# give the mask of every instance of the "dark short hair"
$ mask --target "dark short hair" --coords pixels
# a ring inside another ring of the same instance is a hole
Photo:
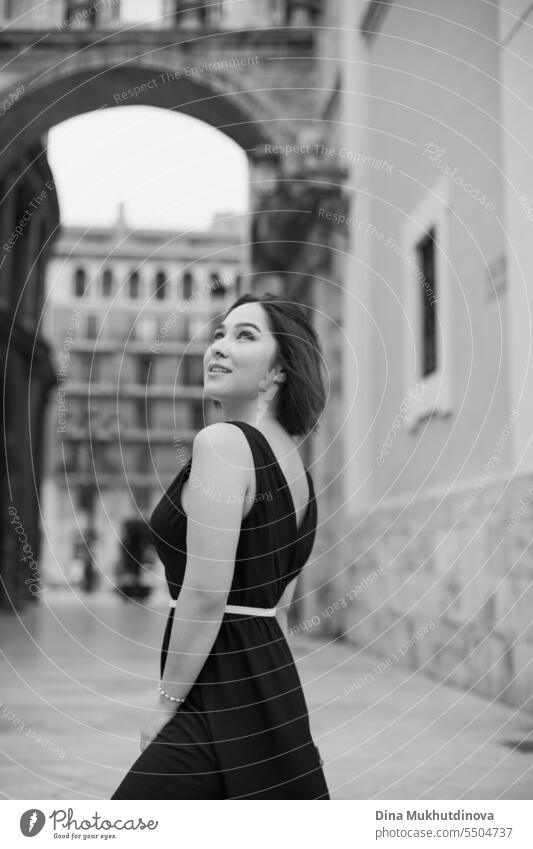
[[[227,309],[222,321],[237,307],[243,304],[255,302],[259,303],[266,312],[269,329],[277,342],[279,363],[286,373],[286,379],[281,385],[276,409],[278,421],[291,436],[303,436],[318,430],[318,422],[326,404],[327,395],[322,371],[323,365],[323,352],[316,332],[305,310],[299,304],[280,295],[269,293],[258,295],[244,293]],[[221,407],[220,402],[215,402],[216,407]]]

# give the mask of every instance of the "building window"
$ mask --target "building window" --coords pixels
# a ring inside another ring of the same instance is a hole
[[[142,430],[146,428],[147,424],[147,402],[143,399],[136,399],[134,402],[135,416],[134,421],[135,427]]]
[[[85,2],[81,0],[68,0],[65,4],[65,16],[69,23],[75,23],[82,22],[85,26],[89,25],[96,26],[97,20],[97,4]]]
[[[226,289],[222,279],[217,272],[213,272],[210,276],[211,288],[210,295],[217,297],[223,297],[226,293]]]
[[[418,264],[420,271],[419,283],[420,287],[420,304],[422,355],[421,370],[422,378],[435,372],[437,368],[437,340],[436,303],[435,228],[432,228],[427,235],[417,245]]]
[[[14,17],[15,5],[15,0],[4,0],[3,7],[3,14],[5,19],[9,20]]]
[[[86,383],[98,381],[99,371],[98,365],[99,361],[98,357],[90,353],[80,352],[77,357],[79,365],[79,373],[80,381]]]
[[[74,295],[77,297],[83,297],[85,293],[86,289],[86,274],[85,269],[79,268],[75,271],[74,280]]]
[[[142,511],[147,510],[150,508],[151,491],[149,486],[145,485],[141,485],[132,487],[132,495],[137,508]],[[139,471],[150,471],[143,468],[139,466]]]
[[[99,328],[98,323],[98,319],[97,315],[93,314],[87,314],[86,339],[96,339],[98,336]]]
[[[136,382],[142,386],[146,386],[149,381],[150,370],[151,364],[151,357],[149,356],[142,355],[137,358],[137,367]]]
[[[166,276],[164,272],[161,271],[157,273],[155,283],[155,295],[156,299],[161,300],[165,299],[166,289],[166,282],[167,284]]]
[[[450,178],[443,176],[423,197],[418,206],[407,215],[402,239],[392,246],[403,268],[405,285],[404,294],[405,317],[404,354],[404,397],[410,398],[405,418],[407,426],[412,429],[432,415],[449,415],[452,411],[453,306],[450,293],[452,282],[449,269],[450,245],[449,219],[452,184]],[[415,392],[409,391],[417,384]]]
[[[183,366],[182,381],[183,385],[188,386],[201,386],[203,382],[203,371],[204,367],[203,362],[203,357],[190,354],[182,359],[182,368]]]
[[[130,273],[129,278],[129,295],[130,299],[137,299],[139,296],[139,292],[140,280],[138,271],[135,270]]]
[[[194,431],[198,431],[205,427],[205,411],[202,405],[200,404],[193,403],[191,413],[191,420],[192,418],[191,426]]]
[[[186,301],[192,297],[193,289],[193,275],[189,272],[185,272],[183,276],[182,285],[183,283],[183,297]]]
[[[102,297],[109,297],[112,295],[113,283],[113,277],[112,273],[110,269],[105,269],[102,276]]]
[[[234,283],[235,289],[235,294],[236,298],[240,297],[240,296],[242,292],[242,275],[240,274],[236,274]]]

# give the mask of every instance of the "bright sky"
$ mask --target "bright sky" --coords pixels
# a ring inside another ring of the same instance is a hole
[[[245,213],[248,205],[248,176],[246,156],[237,144],[219,131],[200,121],[164,109],[142,106],[124,106],[105,109],[75,117],[53,128],[48,136],[48,157],[58,191],[62,224],[110,224],[115,220],[119,201],[125,202],[127,222],[133,227],[159,227],[171,229],[208,228],[215,212]]]

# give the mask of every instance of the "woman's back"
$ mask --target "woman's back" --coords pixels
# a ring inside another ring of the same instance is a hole
[[[251,449],[255,467],[255,490],[252,503],[242,521],[235,562],[235,570],[227,603],[270,608],[276,606],[286,585],[299,573],[308,559],[314,542],[317,523],[317,506],[311,474],[306,470],[309,497],[298,526],[296,518],[293,497],[285,475],[267,439],[259,429],[245,422],[228,422],[238,427],[244,432]],[[191,464],[190,460],[177,476],[153,512],[150,522],[155,546],[163,563],[172,598],[176,598],[182,585],[186,564],[186,536],[187,518],[181,495],[183,484],[190,477]],[[222,493],[215,497],[224,497]]]

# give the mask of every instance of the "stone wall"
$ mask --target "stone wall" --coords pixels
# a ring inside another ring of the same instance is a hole
[[[399,662],[447,683],[533,712],[533,668],[530,662],[533,650],[533,555],[528,548],[533,535],[533,475],[513,479],[503,476],[484,483],[474,481],[463,489],[449,493],[435,492],[419,499],[391,502],[352,519],[347,530],[343,573],[339,575],[327,603],[337,609],[322,615],[317,630],[343,632],[343,638],[357,648],[370,648],[384,665]]]

